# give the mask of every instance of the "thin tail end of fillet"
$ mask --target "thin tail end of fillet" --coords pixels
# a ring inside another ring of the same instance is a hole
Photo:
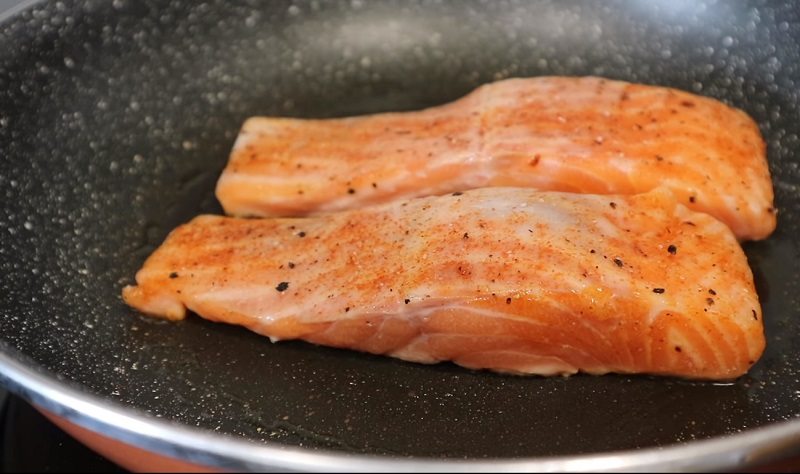
[[[133,285],[128,285],[122,289],[122,297],[125,303],[143,313],[156,318],[165,319],[171,321],[179,321],[184,320],[187,316],[186,306],[178,299],[171,296],[164,292],[150,292],[139,286]]]

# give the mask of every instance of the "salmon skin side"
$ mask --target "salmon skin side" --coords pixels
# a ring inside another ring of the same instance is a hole
[[[397,199],[442,194],[485,186],[517,186],[548,190],[600,194],[636,194],[665,184],[688,208],[709,213],[730,226],[740,241],[765,239],[777,226],[772,183],[766,156],[766,146],[756,123],[745,113],[716,100],[673,89],[590,77],[548,77],[506,79],[479,87],[469,95],[445,105],[412,112],[388,113],[335,119],[249,118],[242,126],[216,188],[216,196],[228,216],[302,216],[336,211]]]
[[[124,302],[148,314],[173,320],[185,319],[188,310],[210,320],[244,326],[273,340],[301,339],[315,344],[380,354],[418,363],[452,361],[465,367],[517,374],[553,375],[622,373],[663,375],[694,379],[729,380],[746,373],[765,348],[762,311],[745,254],[729,228],[709,215],[687,209],[665,187],[640,195],[593,195],[538,191],[527,188],[488,187],[442,196],[409,199],[314,217],[253,219],[204,215],[176,228],[136,273],[136,284],[123,288]]]

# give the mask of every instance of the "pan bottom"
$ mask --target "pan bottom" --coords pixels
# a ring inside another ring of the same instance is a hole
[[[104,436],[77,425],[46,411],[36,407],[37,411],[49,421],[95,452],[103,456],[119,466],[132,472],[222,472],[219,470],[164,456],[138,448]]]
[[[18,397],[0,389],[0,472],[95,472],[122,473],[127,471],[91,449],[51,422],[46,417],[30,404]]]

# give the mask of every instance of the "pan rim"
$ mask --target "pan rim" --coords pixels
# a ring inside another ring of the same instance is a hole
[[[750,468],[800,453],[800,418],[779,421],[733,434],[660,447],[586,455],[465,460],[461,459],[403,458],[350,454],[331,451],[312,451],[297,447],[277,444],[254,444],[245,438],[230,437],[169,420],[156,418],[143,411],[118,403],[95,392],[90,392],[59,378],[58,374],[36,364],[4,341],[0,339],[0,385],[26,401],[88,429],[150,451],[195,463],[221,468],[250,471],[273,469],[293,471],[360,472],[414,471],[449,472],[599,472],[724,470]],[[0,15],[0,26],[43,0],[24,0],[16,6]]]
[[[207,467],[248,471],[276,470],[311,472],[596,472],[716,471],[752,468],[785,459],[800,452],[800,418],[780,421],[738,433],[659,447],[594,454],[546,457],[475,459],[449,459],[418,457],[398,457],[313,450],[284,445],[254,444],[248,440],[198,429],[150,416],[139,410],[117,404],[58,379],[43,368],[8,355],[16,351],[0,340],[0,385],[29,403],[90,431],[151,452]]]
[[[23,11],[28,9],[34,5],[38,4],[43,2],[45,0],[21,0],[16,4],[0,13],[0,24],[6,21],[11,21],[13,17],[17,16],[19,14]]]

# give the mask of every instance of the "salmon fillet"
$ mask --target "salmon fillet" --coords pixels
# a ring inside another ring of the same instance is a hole
[[[419,111],[322,120],[256,117],[244,122],[216,188],[216,195],[226,213],[235,216],[302,216],[347,209],[397,199],[442,194],[485,186],[518,186],[548,190],[600,194],[631,194],[645,192],[663,184],[671,189],[680,202],[695,210],[709,213],[729,226],[740,241],[765,239],[776,227],[772,182],[766,158],[766,147],[757,125],[748,115],[721,102],[674,89],[588,77],[537,77],[505,80],[483,86],[458,101]]]
[[[124,302],[148,314],[173,320],[185,319],[188,310],[210,320],[244,326],[273,340],[301,339],[315,344],[379,354],[420,363],[454,362],[468,368],[519,374],[555,375],[620,373],[665,375],[697,379],[723,380],[742,376],[761,355],[765,345],[760,305],[747,259],[731,229],[711,216],[688,209],[665,187],[640,195],[596,195],[537,191],[529,188],[487,187],[453,194],[403,200],[312,217],[249,219],[205,214],[175,229],[136,274],[136,284],[123,288]]]

